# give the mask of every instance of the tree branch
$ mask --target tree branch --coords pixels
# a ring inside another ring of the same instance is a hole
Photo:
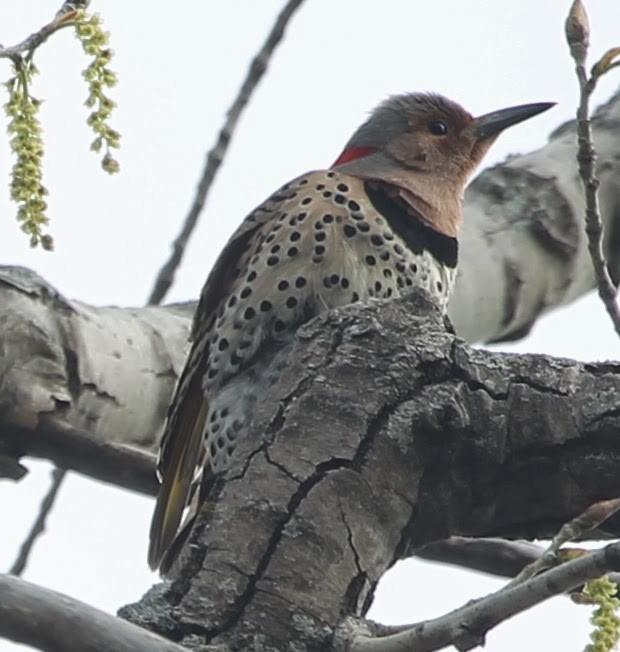
[[[266,40],[250,64],[248,71],[236,97],[227,112],[225,120],[214,145],[207,155],[206,164],[200,178],[195,198],[180,232],[173,243],[171,256],[161,268],[148,301],[149,305],[160,304],[173,283],[176,271],[181,262],[185,249],[194,230],[205,204],[208,193],[226,154],[241,115],[256,88],[266,71],[273,53],[282,39],[287,25],[304,0],[288,0],[274,23]]]
[[[28,535],[21,546],[18,556],[9,572],[13,575],[20,576],[24,570],[27,564],[29,556],[37,539],[45,530],[45,524],[47,517],[52,509],[57,495],[66,473],[65,469],[55,468],[52,472],[52,482],[44,498],[41,503],[38,515],[34,522]]]
[[[25,454],[49,460],[62,468],[78,472],[97,480],[123,488],[153,496],[157,494],[159,485],[155,473],[156,455],[120,444],[109,443],[95,437],[89,432],[73,428],[59,419],[44,416],[34,430],[8,424],[1,425],[1,435],[6,445],[19,457]]]
[[[196,640],[247,650],[256,636],[277,650],[292,638],[304,643],[308,651],[327,650],[342,613],[363,615],[372,600],[375,584],[390,565],[431,541],[455,535],[479,536],[548,537],[563,523],[604,496],[620,496],[620,450],[615,434],[620,428],[620,365],[588,365],[538,356],[502,355],[471,349],[444,329],[442,318],[420,293],[402,299],[340,309],[304,325],[293,349],[287,353],[288,367],[260,408],[250,434],[240,442],[226,477],[199,517],[171,577],[174,581],[155,608],[151,603],[141,618],[158,631],[153,616],[175,619],[177,635],[192,634]],[[605,527],[620,532],[620,519],[612,517]],[[271,360],[274,352],[265,350],[265,360]],[[295,617],[303,612],[303,625]]]
[[[65,652],[69,650],[79,650],[83,652],[176,652],[181,652],[185,649],[170,641],[57,592],[33,585],[18,578],[0,574],[0,636],[16,642],[30,645],[47,652]]]
[[[430,652],[452,645],[462,652],[483,645],[486,633],[501,622],[555,595],[565,592],[612,571],[620,571],[620,543],[613,543],[600,550],[589,553],[580,558],[563,564],[512,588],[503,589],[436,619],[402,627],[399,633],[381,637],[371,637],[366,634],[358,635],[347,649],[352,652]],[[346,635],[350,636],[351,629],[349,624]]]
[[[45,42],[52,34],[60,29],[69,25],[74,17],[78,9],[86,9],[90,3],[90,0],[67,0],[63,4],[52,21],[41,28],[16,45],[4,47],[0,44],[0,58],[9,58],[17,65],[21,63],[21,58],[24,53],[33,51]]]
[[[609,70],[609,64],[602,69],[600,60],[594,67],[592,74],[588,76],[585,65],[589,43],[589,29],[586,11],[580,0],[576,0],[572,5],[565,26],[566,35],[572,57],[576,65],[576,73],[579,84],[580,96],[577,111],[577,133],[578,147],[577,158],[579,174],[582,181],[585,195],[585,219],[588,248],[596,278],[599,295],[610,317],[616,333],[620,336],[620,310],[616,302],[617,291],[609,273],[603,250],[603,228],[599,206],[598,191],[600,183],[595,170],[596,153],[593,141],[590,120],[589,102],[600,77]]]

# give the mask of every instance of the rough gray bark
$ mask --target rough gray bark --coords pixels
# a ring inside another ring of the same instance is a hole
[[[154,452],[169,398],[183,359],[192,305],[139,309],[98,308],[66,299],[28,269],[0,267],[0,472],[3,477],[19,478],[23,470],[16,461],[25,454],[47,457],[65,466],[113,483],[118,475],[121,485],[151,493],[155,486],[144,455],[124,456],[119,444]],[[542,313],[582,295],[595,286],[582,224],[583,193],[575,171],[575,139],[574,122],[557,129],[546,146],[530,154],[515,157],[481,174],[467,190],[459,277],[449,313],[460,335],[471,342],[522,337]],[[592,126],[599,153],[598,169],[602,216],[606,230],[605,247],[613,278],[620,278],[620,94],[615,95],[597,114]],[[96,456],[98,465],[86,462]],[[81,438],[84,446],[74,445]],[[118,474],[119,465],[126,470]]]
[[[241,444],[216,500],[203,511],[173,575],[174,582],[149,599],[147,608],[136,604],[122,613],[138,624],[146,625],[195,649],[207,643],[224,643],[233,650],[284,650],[294,643],[307,651],[329,650],[333,633],[344,614],[363,615],[370,604],[376,584],[386,568],[428,542],[454,534],[543,538],[599,498],[620,495],[620,364],[587,365],[539,356],[503,355],[474,350],[445,330],[442,318],[421,293],[401,300],[349,307],[304,326],[284,377],[262,407],[250,436]],[[606,527],[619,532],[620,521],[613,519]]]

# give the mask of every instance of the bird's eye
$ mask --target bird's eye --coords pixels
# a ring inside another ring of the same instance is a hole
[[[448,128],[445,122],[441,120],[436,120],[429,123],[428,127],[430,132],[435,135],[440,136],[446,135],[448,131]]]

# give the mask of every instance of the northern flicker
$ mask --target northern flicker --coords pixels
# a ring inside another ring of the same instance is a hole
[[[191,501],[199,503],[215,476],[226,469],[238,441],[247,431],[257,404],[280,375],[298,326],[328,309],[368,299],[398,297],[413,287],[425,288],[444,310],[455,280],[462,195],[467,180],[501,130],[547,110],[554,104],[540,103],[513,107],[474,118],[456,103],[435,94],[406,94],[392,97],[378,106],[357,130],[331,168],[305,174],[284,185],[246,217],[220,254],[203,288],[192,329],[192,345],[172,401],[161,445],[158,469],[162,483],[151,526],[149,564],[155,570],[178,534],[183,512]]]

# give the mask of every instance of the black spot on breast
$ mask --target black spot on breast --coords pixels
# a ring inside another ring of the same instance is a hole
[[[275,253],[279,252],[280,248],[281,248],[279,244],[277,244],[273,246],[270,251],[275,254]]]
[[[289,239],[293,242],[294,242],[298,241],[301,237],[301,233],[298,231],[294,231],[290,234]]]
[[[375,257],[371,255],[367,255],[365,258],[365,261],[367,265],[374,266],[376,263],[376,259]]]
[[[379,235],[373,234],[371,237],[371,241],[373,245],[378,247],[383,245],[384,243],[384,239]]]
[[[350,200],[347,205],[350,211],[360,211],[361,207],[358,203],[352,200]]]
[[[312,198],[310,197],[305,197],[301,202],[302,205],[307,205],[311,203],[312,202]]]
[[[224,351],[229,347],[229,343],[227,339],[226,338],[222,338],[219,343],[218,347],[219,351]]]
[[[298,277],[295,282],[295,286],[298,288],[303,288],[307,283],[307,282],[306,278],[302,277]]]
[[[249,286],[245,286],[242,290],[240,294],[240,298],[244,299],[248,297],[252,294],[252,290]]]
[[[330,198],[332,196],[332,192],[328,191],[324,191],[326,192],[323,192],[323,197],[326,198]]]
[[[243,358],[235,353],[233,353],[230,357],[230,363],[232,366],[236,366],[240,365],[243,360]]]
[[[324,231],[320,231],[314,235],[314,239],[318,242],[321,242],[325,240],[327,236],[327,235]]]
[[[321,245],[317,245],[314,249],[316,255],[323,255],[325,252],[325,247]]]
[[[272,267],[278,264],[280,260],[278,256],[273,255],[268,257],[266,262],[268,266]]]
[[[273,327],[275,332],[281,332],[285,330],[286,328],[286,324],[283,320],[279,319],[275,319]]]
[[[345,236],[350,238],[355,236],[357,232],[355,228],[349,224],[345,224],[347,225],[344,225],[343,229]]]
[[[392,276],[392,272],[390,269],[386,268],[383,271],[383,276],[386,278],[391,278]]]
[[[285,303],[286,307],[290,309],[292,309],[296,307],[298,302],[296,297],[292,296],[288,297]]]
[[[312,259],[313,263],[314,263],[318,264],[323,262],[324,258],[324,256],[320,255],[313,255]]]
[[[443,290],[443,286],[441,282],[439,281],[437,281],[436,284],[437,291],[441,293]]]
[[[255,271],[252,271],[247,275],[246,282],[251,282],[255,280],[257,276],[257,275]]]
[[[346,202],[346,198],[344,195],[338,194],[334,196],[334,202],[341,205],[345,203]]]
[[[370,229],[370,225],[365,221],[360,221],[357,225],[357,229],[361,232],[368,232]]]
[[[289,282],[286,280],[284,279],[280,281],[277,286],[278,290],[283,291],[284,291],[289,288]]]
[[[289,257],[293,257],[299,253],[299,251],[297,247],[291,247],[287,250],[287,254]]]
[[[348,279],[344,277],[343,277],[340,282],[341,286],[343,289],[347,289],[348,288],[350,284]]]
[[[233,295],[229,298],[228,302],[228,306],[230,307],[234,307],[234,306],[237,302],[237,297],[234,295]]]
[[[334,216],[330,214],[324,214],[322,220],[323,218],[324,223],[328,224],[333,222],[334,220]]]
[[[345,193],[349,191],[349,187],[345,184],[343,183],[341,183],[337,185],[337,190],[339,190],[341,192],[345,192]]]
[[[259,308],[261,312],[266,312],[270,311],[273,307],[272,303],[271,302],[267,300],[263,300],[260,304]]]
[[[251,320],[256,316],[256,312],[254,308],[250,307],[249,307],[245,310],[244,314],[244,318],[247,320]]]

